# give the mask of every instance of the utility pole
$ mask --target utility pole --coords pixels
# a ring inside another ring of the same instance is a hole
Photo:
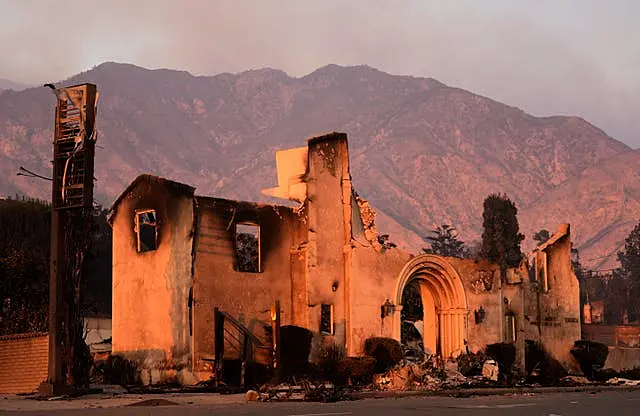
[[[79,313],[81,272],[84,255],[89,244],[89,227],[93,206],[93,189],[95,146],[95,118],[98,93],[95,85],[87,83],[59,89],[49,85],[56,95],[55,130],[53,144],[52,200],[49,305],[49,345],[48,378],[39,388],[42,395],[61,395],[82,383],[77,371],[79,364],[78,335],[82,341],[82,318]]]

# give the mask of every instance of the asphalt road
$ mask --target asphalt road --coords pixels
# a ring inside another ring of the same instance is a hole
[[[176,415],[183,416],[216,414],[221,415],[306,416],[345,416],[446,415],[496,415],[543,416],[640,415],[640,390],[628,392],[615,391],[595,393],[552,393],[533,395],[491,396],[467,398],[429,397],[419,397],[396,399],[373,399],[329,404],[284,402],[276,403],[255,403],[178,406],[174,405],[147,407],[130,406],[117,408],[100,408],[52,411],[53,410],[9,412],[0,412],[0,414],[18,414],[26,416],[39,415],[89,415],[93,416],[110,415]]]

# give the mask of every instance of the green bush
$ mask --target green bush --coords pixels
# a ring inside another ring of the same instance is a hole
[[[531,340],[525,340],[525,367],[528,375],[530,376],[535,370],[539,375],[536,377],[532,377],[534,381],[538,382],[543,385],[557,385],[560,379],[568,375],[568,373],[561,363],[548,355],[548,354],[541,345]]]
[[[605,382],[614,377],[618,377],[629,378],[624,376],[620,372],[620,375],[616,370],[609,368],[602,368],[598,369],[594,369],[593,374],[593,380],[600,382]]]
[[[289,379],[294,376],[306,374],[310,371],[308,360],[310,353],[313,334],[309,329],[291,325],[281,326],[281,360],[282,372],[281,374],[284,379]]]
[[[510,373],[516,358],[516,349],[514,344],[504,343],[494,343],[487,346],[485,350],[487,356],[495,360],[498,364],[500,371],[500,375],[506,375]]]
[[[339,371],[342,377],[350,380],[353,385],[363,385],[370,384],[373,380],[375,372],[377,360],[372,357],[348,357],[340,362]]]
[[[571,354],[575,357],[579,364],[582,371],[586,377],[592,380],[594,379],[594,372],[604,367],[605,362],[608,355],[608,347],[604,344],[592,341],[582,340],[574,341],[574,346],[571,351]]]
[[[479,351],[477,354],[471,353],[462,354],[457,358],[458,366],[460,373],[467,377],[477,376],[482,374],[482,369],[483,365],[487,358],[487,357],[483,351]]]
[[[640,380],[640,367],[635,367],[632,369],[624,370],[620,372],[620,377],[632,380]]]
[[[380,373],[386,371],[401,361],[403,357],[403,353],[400,343],[396,340],[391,338],[375,337],[367,338],[364,345],[365,354],[376,359],[376,372]]]
[[[341,363],[346,356],[344,347],[335,344],[331,344],[321,349],[317,367],[320,373],[319,375],[326,380],[328,380],[335,384],[343,384],[347,381],[343,374],[339,371]]]

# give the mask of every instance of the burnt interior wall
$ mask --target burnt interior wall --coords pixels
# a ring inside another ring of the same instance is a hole
[[[214,356],[213,317],[214,306],[229,314],[241,322],[257,336],[266,342],[264,328],[270,326],[270,309],[276,300],[280,300],[282,325],[291,324],[299,313],[300,301],[298,294],[292,293],[292,287],[299,287],[300,283],[296,278],[305,278],[292,273],[292,268],[296,268],[298,254],[294,249],[302,244],[301,238],[304,234],[304,225],[300,215],[291,208],[247,203],[211,198],[197,197],[197,220],[194,256],[193,325],[196,368],[200,370],[209,370],[204,359]],[[234,224],[240,222],[252,222],[260,225],[261,273],[237,272],[234,246],[235,232]],[[230,354],[233,348],[227,348],[224,355]]]
[[[112,218],[113,236],[113,299],[112,314],[113,352],[139,361],[143,368],[188,368],[190,363],[190,346],[188,297],[191,284],[191,262],[193,215],[193,188],[154,177],[143,177],[128,191],[117,205]],[[138,253],[135,226],[136,210],[155,209],[158,226],[158,244],[156,250]]]

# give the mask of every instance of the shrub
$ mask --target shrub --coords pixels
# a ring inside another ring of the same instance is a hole
[[[345,357],[345,352],[344,347],[334,344],[330,344],[321,350],[317,366],[320,372],[320,375],[326,380],[328,380],[335,384],[342,384],[346,382],[346,380],[339,370],[340,368],[340,364]]]
[[[528,375],[531,375],[535,370],[539,374],[533,379],[544,385],[557,385],[558,381],[569,374],[560,362],[549,356],[542,346],[535,342],[530,340],[525,340],[525,367]]]
[[[486,355],[491,358],[495,360],[498,364],[501,375],[506,375],[510,373],[516,358],[516,349],[514,344],[504,343],[495,343],[486,346]]]
[[[584,340],[579,340],[574,342],[574,346],[571,351],[571,353],[577,360],[584,375],[588,378],[592,380],[594,379],[594,372],[604,367],[605,362],[608,355],[608,347],[604,344],[596,342]]]
[[[374,357],[348,357],[340,362],[339,371],[343,378],[349,379],[353,385],[364,385],[372,383],[377,361]]]
[[[308,373],[310,368],[309,367],[308,359],[311,349],[311,345],[313,334],[309,329],[291,325],[281,327],[281,375],[286,379],[296,375]]]
[[[635,367],[632,369],[620,371],[620,377],[633,380],[640,380],[640,367]]]
[[[269,381],[272,375],[271,369],[267,365],[255,362],[247,362],[245,365],[245,386],[257,388],[262,385]]]
[[[458,371],[466,377],[477,376],[482,374],[482,369],[484,361],[486,361],[487,358],[484,352],[480,351],[476,354],[472,353],[461,354],[457,359],[458,365]]]
[[[401,345],[397,340],[391,338],[375,337],[366,339],[364,349],[366,355],[376,359],[376,372],[380,373],[384,372],[402,360],[403,356]]]
[[[105,361],[103,369],[105,383],[110,384],[115,384],[124,386],[138,384],[139,382],[139,371],[136,363],[120,356],[112,355]]]
[[[621,377],[627,378],[618,373],[616,370],[609,368],[600,368],[598,369],[594,369],[593,372],[593,379],[594,381],[605,382],[612,378],[620,376]]]

